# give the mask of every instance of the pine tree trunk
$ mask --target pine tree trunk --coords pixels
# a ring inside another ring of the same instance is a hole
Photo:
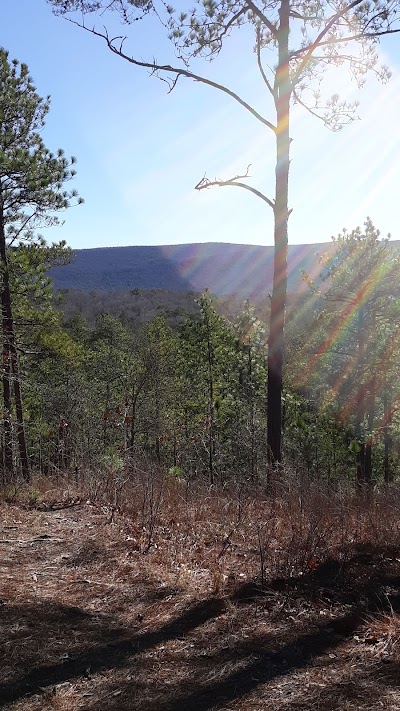
[[[253,375],[253,364],[251,344],[249,342],[248,347],[248,369],[247,367],[248,392],[250,411],[250,425],[251,447],[251,481],[255,481],[257,470],[257,455],[256,440],[255,423],[254,400]]]
[[[17,439],[23,477],[28,483],[31,479],[31,474],[25,432],[23,406],[19,369],[18,356],[15,344],[15,339],[13,339],[11,350],[11,358],[14,389],[14,393],[16,413]]]
[[[7,312],[5,282],[7,263],[6,259],[5,238],[5,232],[3,214],[0,204],[0,239],[1,281],[2,285],[1,290],[2,328],[3,346],[2,353],[3,357],[2,372],[3,398],[3,419],[4,441],[4,461],[5,481],[13,474],[12,422],[11,381],[11,360],[7,327]]]
[[[289,115],[290,93],[291,93],[288,58],[289,54],[289,18],[290,4],[289,0],[282,0],[280,8],[279,53],[279,65],[276,73],[275,90],[275,100],[277,119],[276,156],[276,181],[274,215],[274,267],[269,336],[268,342],[267,419],[267,440],[270,463],[274,463],[282,461],[282,401],[285,315],[287,287],[288,221],[288,186],[290,158]]]
[[[13,319],[7,254],[5,229],[1,195],[0,196],[0,259],[2,270],[1,303],[2,311],[3,349],[3,393],[4,415],[5,447],[5,460],[9,466],[11,457],[11,466],[10,471],[12,471],[11,411],[11,400],[10,373],[13,379],[16,416],[18,446],[23,477],[27,482],[31,479],[25,432],[22,398],[19,373],[18,356],[16,345]]]

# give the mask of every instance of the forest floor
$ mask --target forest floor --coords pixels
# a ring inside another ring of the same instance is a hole
[[[210,531],[196,545],[187,531],[178,538],[179,521],[169,519],[146,546],[138,537],[143,526],[105,506],[78,499],[51,500],[28,505],[0,502],[0,708],[9,711],[65,710],[106,711],[257,711],[333,710],[350,711],[400,710],[400,546],[356,545],[346,557],[309,560],[303,573],[274,577],[262,568],[263,586],[257,573],[257,551],[246,540],[234,546],[232,530],[225,536],[215,527],[213,537],[213,565],[206,563]],[[254,575],[249,577],[247,560],[254,558]]]

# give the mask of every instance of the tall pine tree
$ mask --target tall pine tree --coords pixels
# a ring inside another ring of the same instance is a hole
[[[0,48],[0,246],[3,361],[2,382],[3,386],[4,468],[8,477],[14,470],[13,443],[13,420],[15,411],[16,431],[21,472],[26,480],[30,480],[30,469],[24,422],[24,415],[19,368],[18,348],[14,326],[12,280],[10,275],[9,250],[23,243],[35,241],[36,228],[58,224],[56,213],[68,208],[71,198],[77,198],[77,193],[64,191],[63,185],[75,175],[71,167],[76,159],[67,159],[61,149],[54,155],[45,147],[41,134],[49,108],[49,97],[43,99],[37,93],[26,64],[9,60],[8,52]]]

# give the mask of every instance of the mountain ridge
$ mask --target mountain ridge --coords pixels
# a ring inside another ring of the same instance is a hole
[[[99,247],[75,250],[75,259],[66,266],[52,268],[49,273],[57,290],[74,289],[85,291],[99,290],[104,291],[134,289],[164,289],[201,292],[207,288],[216,295],[225,296],[235,294],[255,300],[272,289],[274,246],[266,246],[213,242],[150,246]],[[290,245],[288,255],[288,289],[292,292],[302,291],[305,287],[303,276],[303,270],[312,278],[316,278],[321,270],[317,255],[332,250],[333,243]]]

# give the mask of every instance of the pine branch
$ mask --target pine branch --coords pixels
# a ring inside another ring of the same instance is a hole
[[[249,8],[267,28],[271,33],[276,40],[278,37],[278,30],[275,26],[266,16],[255,4],[252,0],[245,0],[246,4]]]
[[[292,80],[292,84],[294,87],[299,80],[304,69],[307,65],[315,50],[320,46],[322,41],[331,28],[348,12],[362,3],[364,0],[352,0],[354,1],[341,10],[334,14],[312,43],[308,47],[302,48],[301,53],[306,52],[305,56],[301,62]],[[297,54],[295,53],[291,53],[291,58]]]

